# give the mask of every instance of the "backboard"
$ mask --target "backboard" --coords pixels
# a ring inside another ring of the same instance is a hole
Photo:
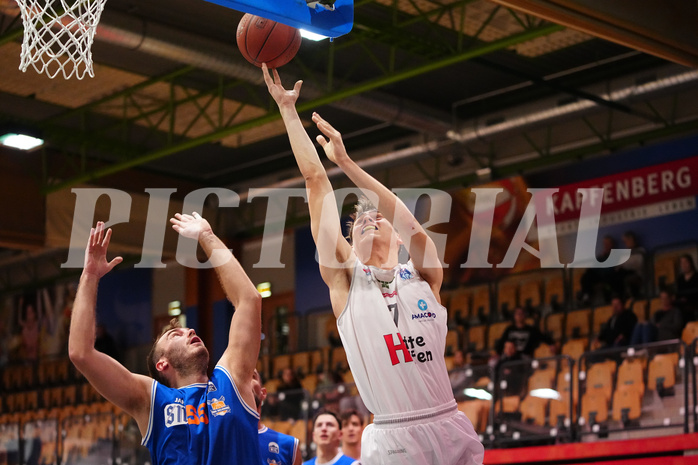
[[[318,3],[313,7],[309,6],[306,0],[206,0],[213,3],[239,11],[256,15],[297,28],[332,38],[338,37],[347,33],[352,29],[354,15],[353,0],[335,0],[333,11]]]

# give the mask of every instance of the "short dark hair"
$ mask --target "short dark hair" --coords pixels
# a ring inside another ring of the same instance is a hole
[[[341,431],[342,427],[342,422],[339,415],[335,412],[331,410],[327,409],[322,409],[316,413],[313,419],[313,430],[315,429],[316,423],[318,419],[321,415],[329,415],[333,416],[336,420],[338,424],[338,427]]]
[[[377,209],[373,203],[366,196],[362,195],[358,200],[358,201],[354,208],[354,212],[350,216],[351,219],[346,223],[348,230],[346,238],[350,244],[353,242],[353,226],[355,221],[363,214],[370,211],[377,211]]]
[[[156,364],[163,352],[156,347],[163,334],[173,329],[182,327],[178,318],[172,318],[166,327],[165,326],[154,342],[152,347],[147,357],[147,365],[150,376],[157,381],[165,386],[170,387],[167,380],[160,371],[156,369]]]
[[[343,422],[348,422],[351,418],[351,417],[355,416],[360,419],[359,420],[362,426],[364,425],[364,419],[362,415],[355,409],[347,409],[343,411],[342,411],[339,416],[341,421],[340,424]]]
[[[689,264],[692,271],[695,272],[696,270],[696,268],[693,257],[691,254],[685,253],[680,256],[680,260],[682,258],[686,260]]]

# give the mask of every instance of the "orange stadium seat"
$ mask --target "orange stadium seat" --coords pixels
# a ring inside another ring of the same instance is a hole
[[[485,285],[475,287],[471,288],[473,296],[472,298],[471,317],[482,317],[486,318],[489,316],[491,307],[491,295],[489,286]]]
[[[570,414],[569,399],[564,397],[561,399],[551,399],[549,409],[550,409],[549,420],[550,425],[554,426],[558,425],[560,421],[565,422],[565,420],[570,420]],[[572,413],[572,421],[576,421],[576,404],[573,404]]]
[[[544,300],[544,304],[551,306],[556,303],[561,307],[565,304],[564,279],[562,273],[556,273],[554,274],[549,274],[546,278],[544,282],[545,293]]]
[[[538,308],[541,304],[542,279],[543,279],[542,275],[535,273],[527,273],[526,277],[522,277],[519,289],[519,303],[525,307]]]
[[[698,321],[694,321],[692,322],[688,322],[684,328],[682,332],[681,340],[690,347],[698,337]]]
[[[556,388],[562,399],[569,399],[570,391],[571,389],[573,401],[576,404],[578,400],[578,371],[574,368],[570,371],[564,369],[559,372],[557,376]]]
[[[539,426],[544,426],[546,422],[546,411],[548,403],[548,399],[527,395],[520,404],[520,411],[522,416],[521,420],[524,422],[533,424]]]
[[[450,296],[447,307],[450,315],[455,315],[459,311],[462,318],[468,318],[471,316],[470,312],[472,295],[473,294],[466,289],[456,289]]]
[[[585,420],[587,424],[600,423],[606,422],[608,419],[608,403],[604,394],[598,391],[588,391],[582,396],[581,405],[582,403],[581,416]]]
[[[641,397],[644,395],[645,385],[643,378],[643,362],[639,359],[634,359],[626,358],[621,364],[618,369],[617,380],[617,389],[635,389]]]
[[[301,380],[301,386],[311,394],[314,393],[318,382],[316,373],[306,374]]]
[[[592,335],[598,335],[601,329],[602,325],[606,323],[611,317],[613,312],[613,309],[611,305],[607,305],[594,308],[592,315],[593,322],[592,329]]]
[[[511,312],[518,304],[518,298],[517,296],[519,288],[519,278],[512,279],[501,280],[497,285],[497,309],[502,310],[506,309]]]
[[[536,389],[552,389],[556,375],[556,371],[554,365],[549,367],[535,370],[533,374],[529,377],[528,382],[528,390],[529,392]]]
[[[296,373],[308,374],[311,370],[310,352],[300,352],[292,354],[291,358],[291,366]]]
[[[561,354],[570,356],[573,360],[578,361],[583,353],[585,352],[589,341],[585,338],[580,339],[574,339],[567,341],[562,347]]]
[[[485,325],[478,326],[472,326],[468,329],[467,336],[468,350],[473,351],[479,351],[484,350],[487,346],[486,342],[487,326]]]
[[[287,434],[299,439],[300,444],[304,444],[306,442],[307,434],[307,426],[306,422],[302,420],[298,420],[293,423]]]
[[[281,355],[276,355],[271,359],[272,369],[272,376],[279,376],[284,369],[288,368],[292,368],[291,359],[291,354],[279,354]]]
[[[676,383],[676,368],[678,364],[679,357],[679,353],[673,353],[669,354],[658,354],[650,361],[648,369],[647,389],[654,391],[660,386],[664,389],[671,389]]]
[[[454,353],[461,348],[460,341],[460,333],[456,330],[449,330],[447,333],[446,340],[445,353],[450,355]]]
[[[615,421],[630,420],[635,420],[641,417],[641,400],[642,396],[636,389],[625,386],[619,386],[615,392],[613,398],[613,418]]]
[[[548,344],[542,343],[535,349],[534,354],[533,353],[535,359],[541,358],[545,358],[554,356],[554,352],[553,351]]]
[[[566,329],[565,334],[567,338],[574,338],[589,337],[591,309],[583,309],[570,312],[567,314],[566,323]]]
[[[339,371],[344,371],[348,369],[348,363],[345,351],[343,347],[334,347],[331,352],[331,368],[341,370]]]
[[[643,322],[647,320],[647,300],[642,299],[635,301],[632,305],[632,310],[638,318],[638,323]]]
[[[545,321],[545,330],[554,340],[559,341],[563,340],[564,332],[564,326],[565,314],[560,312],[561,313],[552,313],[546,316]]]
[[[488,348],[493,349],[495,348],[497,342],[502,336],[507,327],[512,323],[505,321],[504,322],[500,322],[489,325],[487,338],[487,342]]]
[[[602,393],[607,401],[610,401],[613,390],[613,380],[616,370],[616,366],[615,361],[608,361],[597,363],[589,367],[585,374],[586,376],[586,392],[597,391]]]

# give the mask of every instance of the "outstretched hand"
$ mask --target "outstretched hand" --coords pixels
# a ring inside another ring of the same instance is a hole
[[[301,79],[296,82],[292,90],[286,90],[281,83],[281,79],[276,69],[272,69],[273,77],[270,73],[268,68],[265,63],[262,66],[263,76],[269,92],[276,102],[279,107],[283,105],[294,105],[299,96],[302,83]]]
[[[349,158],[343,143],[341,133],[337,130],[329,123],[321,117],[318,113],[314,112],[312,116],[312,119],[316,124],[318,128],[325,136],[319,135],[316,138],[317,141],[324,150],[328,158],[334,163],[338,165],[342,162],[348,160]]]
[[[193,239],[198,240],[202,233],[211,231],[211,227],[209,223],[197,213],[193,211],[192,215],[176,213],[174,218],[171,218],[172,228],[182,236]]]
[[[113,269],[115,266],[123,261],[122,257],[118,256],[108,262],[106,258],[106,255],[112,233],[111,229],[104,230],[104,222],[99,221],[95,228],[91,228],[85,255],[85,260],[83,273],[93,275],[100,278]]]

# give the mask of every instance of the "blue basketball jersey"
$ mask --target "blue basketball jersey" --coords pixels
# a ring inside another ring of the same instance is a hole
[[[355,459],[339,453],[334,459],[326,463],[326,465],[353,465],[359,463]],[[303,463],[303,465],[316,465],[316,457],[315,457]]]
[[[269,429],[266,426],[258,430],[259,442],[261,461],[262,465],[291,465],[295,462],[297,448],[299,441],[297,438]]]
[[[259,419],[257,412],[243,401],[229,372],[220,365],[215,367],[213,374],[207,383],[194,384],[177,389],[169,388],[155,381],[152,388],[150,416],[147,431],[141,443],[150,450],[153,465],[177,464],[198,465],[247,465],[260,463],[257,427]]]

